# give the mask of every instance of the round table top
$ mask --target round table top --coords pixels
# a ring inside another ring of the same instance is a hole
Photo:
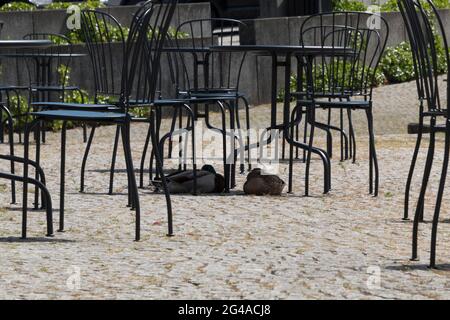
[[[0,49],[4,48],[11,49],[16,49],[35,48],[45,48],[49,47],[53,45],[53,42],[49,40],[0,40]]]

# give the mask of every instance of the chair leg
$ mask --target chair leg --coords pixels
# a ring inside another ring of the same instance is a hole
[[[167,208],[168,222],[168,236],[173,236],[173,229],[172,208],[170,194],[168,189],[167,184],[166,178],[163,171],[161,157],[159,148],[158,143],[159,143],[156,136],[155,125],[155,117],[154,110],[150,110],[150,123],[152,143],[155,156],[156,168],[160,175],[163,188],[165,195]]]
[[[174,111],[170,128],[170,132],[174,132],[176,124],[178,111],[178,108],[174,107]],[[168,158],[171,159],[172,157],[173,146],[173,142],[172,135],[169,139],[168,152]]]
[[[88,138],[87,135],[87,123],[84,122],[82,125],[83,135],[83,143],[86,143]],[[76,89],[76,90],[80,95],[81,99],[81,103],[84,104],[85,102],[85,98],[82,90],[80,89]]]
[[[139,188],[144,188],[143,183],[144,185],[144,177],[145,163],[146,157],[148,150],[148,145],[149,147],[151,132],[149,127],[147,134],[144,146],[143,151],[141,158],[140,167],[139,184]]]
[[[47,232],[46,237],[53,237],[53,219],[52,215],[53,215],[52,203],[50,194],[44,184],[40,181],[35,180],[31,178],[26,179],[23,177],[15,175],[0,172],[0,178],[12,180],[20,182],[24,182],[25,180],[41,189],[44,196],[44,201],[46,210]],[[25,230],[26,232],[26,227]]]
[[[252,169],[251,160],[251,156],[250,143],[251,145],[250,136],[250,131],[251,127],[250,120],[250,115],[249,104],[248,100],[244,97],[241,97],[242,101],[243,100],[245,108],[246,124],[246,128],[247,132],[246,133],[246,137],[248,160],[248,169],[249,171]]]
[[[403,220],[409,220],[409,199],[411,187],[411,185],[418,156],[422,139],[423,133],[423,119],[421,116],[419,126],[419,131],[418,133],[414,151],[409,171],[406,185],[405,190],[404,211],[404,215]]]
[[[9,115],[8,126],[9,126],[8,130],[9,138],[10,156],[14,156],[14,135],[13,120],[11,115]],[[14,204],[16,203],[16,188],[15,181],[12,181],[11,186],[11,203]],[[14,174],[15,172],[15,165],[14,161],[11,161],[11,173]]]
[[[36,162],[39,166],[40,164],[40,151],[41,143],[40,134],[43,122],[41,120],[36,126],[36,132],[35,130],[36,138]],[[39,190],[36,186],[34,192],[34,209],[37,210],[39,209]],[[38,180],[38,173],[36,170],[35,175],[35,179]]]
[[[227,145],[226,122],[225,111],[222,105],[222,128],[221,133],[222,131],[223,151],[223,157],[224,169],[225,187],[225,191],[227,194],[230,190],[230,167],[228,163],[227,162]]]
[[[91,129],[91,131],[86,147],[82,162],[81,170],[80,183],[80,192],[84,192],[85,184],[85,174],[86,164],[90,150],[93,140],[95,134],[96,126],[95,124],[94,124]]]
[[[187,105],[186,104],[182,106],[187,110],[187,111],[192,122],[191,121],[192,125],[191,129],[192,135],[191,137],[192,141],[192,146],[193,176],[194,179],[193,184],[193,194],[197,196],[197,168],[196,149],[196,145],[195,124],[195,115],[191,108]],[[188,129],[189,131],[189,126]]]
[[[131,171],[128,169],[132,167],[134,168],[132,163],[129,163],[130,159],[126,153],[125,155],[126,166],[127,170],[126,169],[127,177],[127,191],[128,189],[127,197],[128,195],[127,205],[130,209],[131,210],[135,210],[135,205],[134,190],[132,185],[131,184],[132,182]],[[131,143],[130,140],[130,136],[129,138],[130,133],[128,132],[124,132],[126,133],[122,133],[122,140],[125,139],[129,139],[126,143],[122,141],[123,147],[125,148],[127,147],[127,143]],[[120,134],[121,131],[128,130],[127,125],[121,124],[117,126],[120,129],[117,132]],[[131,144],[130,146],[130,151],[131,149]],[[133,172],[133,177],[134,175],[134,170]]]
[[[305,122],[303,136],[303,142],[306,146],[307,142],[308,124],[307,114],[306,113]],[[303,149],[303,163],[306,163],[306,154],[307,150],[305,149]],[[331,157],[330,154],[329,157]]]
[[[117,154],[119,139],[121,127],[119,124],[116,128],[116,132],[115,137],[113,149],[112,156],[110,171],[109,191],[108,194],[111,195],[113,194],[114,184],[115,165],[116,163]]]
[[[342,133],[339,128],[335,127],[331,127],[330,125],[321,123],[316,121],[314,126],[318,129],[323,130],[326,134],[326,143],[327,153],[330,158],[333,158],[333,137],[331,131],[333,129],[340,132],[342,139]]]
[[[138,190],[136,180],[133,163],[132,156],[130,138],[130,119],[127,119],[122,128],[122,139],[127,170],[129,182],[128,184],[129,188],[128,194],[132,196],[132,205],[135,211],[135,241],[140,241],[140,228],[141,224],[140,219],[140,207]]]
[[[64,227],[65,195],[65,173],[66,151],[66,137],[67,123],[68,122],[64,121],[62,126],[61,135],[61,151],[60,184],[60,210],[59,214],[60,218],[59,223],[59,227],[58,232],[62,232],[64,231]]]
[[[377,156],[376,151],[374,131],[373,124],[373,118],[372,109],[371,107],[366,111],[368,120],[369,134],[369,138],[370,160],[370,191],[369,189],[371,195],[372,193],[375,197],[378,196],[379,178],[379,170]]]
[[[249,144],[248,143],[244,144],[244,139],[242,133],[241,122],[240,124],[239,108],[238,99],[236,100],[235,111],[236,125],[238,132],[238,138],[240,147],[239,148],[240,168],[240,174],[244,174],[245,172],[245,150],[249,148]],[[236,152],[235,157],[235,163],[237,162],[237,158],[238,154]]]
[[[3,109],[0,108],[0,143],[4,143],[4,133],[3,116]]]
[[[343,129],[344,131],[343,124],[343,109],[340,109],[339,115],[340,133],[340,160],[343,161],[347,158],[345,156],[344,153],[344,138]]]
[[[293,187],[293,171],[294,145],[293,143],[289,143],[289,158],[288,179],[288,193],[292,193]],[[297,111],[294,109],[291,116],[291,123],[294,123],[294,115]],[[290,130],[291,138],[293,135],[294,131],[294,127],[291,127]],[[295,127],[296,133],[297,135],[298,131],[298,123]],[[297,136],[296,139],[298,139]]]
[[[26,240],[27,234],[27,224],[28,202],[28,173],[29,169],[28,165],[29,159],[29,146],[30,134],[35,126],[40,120],[35,120],[25,126],[24,137],[24,145],[23,178],[22,203],[22,238]]]
[[[11,114],[7,108],[3,106],[0,106],[0,112],[5,111],[7,117],[8,127],[8,134],[10,153],[11,156],[14,156],[14,134],[13,119]],[[14,204],[16,203],[16,185],[15,180],[11,180],[11,203]],[[15,163],[12,159],[10,163],[11,174],[15,174]],[[1,115],[0,118],[1,120]]]
[[[309,181],[310,167],[312,152],[313,143],[314,135],[315,122],[314,115],[315,110],[313,110],[315,106],[312,106],[309,111],[310,115],[308,116],[311,117],[309,142],[307,156],[306,166],[305,179],[305,196],[309,196]]]
[[[447,119],[445,138],[445,142],[444,157],[441,176],[440,180],[439,189],[437,197],[435,209],[432,225],[431,245],[430,256],[430,268],[435,268],[436,266],[435,262],[436,258],[436,248],[437,234],[439,218],[440,210],[445,186],[448,167],[449,160],[450,146],[450,124]]]
[[[435,123],[435,119],[431,119],[431,125],[430,140],[426,163],[423,178],[421,189],[415,213],[414,217],[413,228],[412,251],[412,260],[416,260],[418,257],[417,251],[418,233],[419,222],[423,219],[424,202],[426,190],[432,166],[434,156],[435,140],[435,133],[433,129]]]
[[[235,178],[236,164],[235,149],[236,151],[235,144],[235,112],[235,107],[232,102],[226,104],[229,109],[230,117],[230,128],[232,135],[231,133],[230,142],[230,152],[232,152],[232,160],[231,158],[232,163],[230,165],[230,189],[233,189],[235,186]]]
[[[351,109],[347,109],[348,119],[349,126],[350,150],[350,158],[352,159],[352,163],[355,163],[356,161],[356,142],[355,133],[352,120],[352,111]]]
[[[83,134],[83,142],[86,143],[88,138],[87,137],[87,124],[85,123],[82,124]]]

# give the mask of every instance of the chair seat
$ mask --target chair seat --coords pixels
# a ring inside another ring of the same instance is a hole
[[[153,102],[142,102],[134,100],[129,100],[130,106],[133,107],[139,107],[160,106],[172,106],[189,103],[188,102],[188,100],[184,99],[158,99]]]
[[[11,85],[0,85],[0,90],[4,91],[5,90],[27,90],[30,88],[27,86]]]
[[[189,99],[156,99],[153,104],[156,106],[174,106],[178,105],[187,104],[190,102]]]
[[[112,109],[116,109],[118,108],[114,105],[108,104],[89,104],[75,103],[53,102],[34,102],[30,105],[35,106],[37,106],[42,107],[46,109],[54,109],[52,110],[58,109],[69,110],[92,111],[108,111]]]
[[[70,110],[45,110],[47,111],[32,112],[31,115],[35,116],[40,119],[54,120],[81,121],[105,121],[105,122],[125,119],[128,115],[124,113],[114,112],[100,112],[92,111]]]
[[[342,101],[326,101],[316,100],[315,103],[316,106],[324,108],[357,108],[364,109],[369,107],[371,102],[369,101],[360,100]]]
[[[358,95],[358,93],[340,92],[314,92],[315,99],[316,98],[334,98],[338,99],[339,98],[346,99],[352,96],[353,95]],[[291,96],[296,97],[302,97],[306,96],[311,95],[311,93],[303,91],[298,91],[300,92],[290,92]]]
[[[31,88],[31,90],[36,91],[64,91],[62,90],[68,91],[79,90],[79,87],[75,86],[61,86],[57,85],[41,86],[36,86],[32,85]]]
[[[236,91],[232,92],[226,91],[207,91],[203,92],[190,92],[190,96],[193,98],[200,98],[198,99],[207,98],[220,100],[235,99],[239,97],[243,97],[244,95]]]

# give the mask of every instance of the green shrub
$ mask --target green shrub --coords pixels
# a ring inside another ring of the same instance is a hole
[[[34,4],[22,2],[12,2],[5,4],[1,7],[0,6],[0,11],[4,12],[15,11],[32,11],[37,9],[37,8]]]
[[[394,47],[390,47],[385,50],[385,53],[380,63],[380,68],[390,83],[398,83],[412,80],[415,76],[414,73],[414,68],[412,54],[410,44],[406,42],[403,42],[398,45]]]
[[[367,10],[367,6],[363,3],[361,1],[355,0],[333,0],[332,4],[333,8],[333,11],[365,11]]]
[[[403,42],[396,46],[387,48],[380,62],[380,68],[390,83],[399,83],[413,80],[415,78],[414,69],[414,64],[410,44],[407,42]],[[444,45],[441,36],[435,36],[435,44],[438,62],[437,63],[437,73],[442,74],[446,72],[447,68],[447,62]]]
[[[380,9],[385,12],[399,11],[398,5],[397,4],[397,0],[388,0],[387,2],[382,5]],[[450,8],[450,0],[434,0],[433,2],[437,9],[446,9]],[[423,0],[423,3],[424,7],[429,9],[429,6],[427,2]]]
[[[85,9],[91,9],[104,8],[105,6],[103,3],[98,0],[87,0],[89,1],[77,2],[53,2],[45,7],[45,9],[51,9],[55,10],[60,9],[66,9],[72,5],[78,5],[82,10]]]

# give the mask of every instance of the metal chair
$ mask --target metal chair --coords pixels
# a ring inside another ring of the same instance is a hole
[[[126,40],[120,86],[121,90],[120,99],[118,105],[74,105],[72,110],[66,109],[59,110],[57,109],[34,112],[35,119],[27,128],[25,136],[25,160],[29,159],[29,135],[34,126],[41,121],[62,120],[63,124],[61,135],[61,169],[60,212],[59,231],[64,230],[64,185],[66,130],[67,121],[80,121],[100,123],[111,123],[119,125],[124,149],[127,169],[129,204],[135,211],[136,222],[135,229],[135,241],[140,240],[140,208],[138,191],[134,171],[130,145],[130,130],[131,116],[129,112],[131,99],[151,108],[156,91],[155,80],[158,74],[159,62],[164,39],[176,6],[176,0],[170,0],[161,5],[148,1],[137,12],[133,18],[128,35]],[[86,44],[96,73],[104,71],[95,67],[96,59],[104,58],[103,51],[104,47],[111,45],[111,41],[93,41],[97,36],[101,36],[101,32],[97,33],[99,21],[104,21],[104,13],[92,10],[86,10],[81,13],[83,33],[87,40]],[[168,211],[168,223],[169,235],[173,234],[171,203],[163,175],[163,185],[166,196]],[[27,182],[25,182],[23,192],[24,204],[23,209],[24,223],[26,227],[27,205]],[[159,153],[156,151],[157,169],[162,171]],[[150,110],[150,124],[154,126],[154,109]],[[24,166],[24,178],[28,178],[28,167],[27,162]],[[141,78],[135,75],[143,71],[147,75]],[[145,79],[145,83],[138,83],[136,79]],[[157,145],[153,134],[152,142]],[[150,32],[150,30],[157,30],[160,32]],[[37,145],[37,155],[40,149]]]
[[[182,73],[178,52],[171,50],[176,48],[175,43],[169,34],[167,35],[165,53],[162,57],[161,64],[161,70],[158,81],[159,88],[158,95],[153,104],[155,108],[156,124],[156,139],[159,143],[160,154],[162,155],[161,160],[164,161],[164,150],[165,142],[169,140],[168,151],[168,158],[172,158],[173,143],[172,143],[174,136],[179,136],[179,145],[182,146],[182,132],[190,132],[192,148],[192,166],[194,179],[193,192],[195,195],[197,191],[196,178],[196,169],[197,171],[196,158],[195,127],[195,116],[191,106],[197,102],[190,98],[184,96],[180,97],[179,93],[180,84],[179,80]],[[144,181],[145,165],[151,134],[149,127],[141,158],[139,186],[143,188]],[[165,133],[161,136],[161,124],[163,111],[167,111],[167,109],[172,109],[172,121],[169,131]],[[153,178],[153,172],[155,156],[155,149],[151,150],[149,165],[149,182],[151,185],[154,179],[160,179],[158,172]],[[179,170],[187,170],[187,150],[179,150]],[[182,122],[185,114],[187,116],[186,127]],[[180,128],[176,129],[176,122],[178,118]],[[163,74],[165,80],[169,80],[168,83],[163,83]]]
[[[235,186],[235,165],[237,154],[237,150],[231,150],[234,158],[231,165],[227,164],[227,149],[226,145],[227,129],[236,130],[241,147],[244,145],[241,129],[241,120],[239,114],[239,102],[243,101],[245,116],[245,129],[250,130],[249,104],[245,95],[239,91],[239,83],[243,64],[247,53],[225,53],[209,52],[209,47],[213,45],[239,45],[239,31],[247,27],[245,23],[234,19],[212,18],[187,21],[178,26],[175,39],[176,45],[178,49],[183,72],[180,79],[178,96],[183,99],[190,99],[193,104],[195,119],[204,118],[207,128],[220,133],[223,140],[224,174],[226,182],[226,191]],[[222,115],[222,128],[215,128],[210,122],[209,113],[211,105],[216,105]],[[246,136],[245,148],[248,152],[248,156],[250,160],[250,138]],[[227,127],[225,114],[225,110],[229,110],[229,118]],[[177,35],[186,33],[190,36],[186,40]],[[244,171],[244,165],[241,161],[240,169],[242,174]],[[199,105],[205,105],[201,111]],[[180,83],[185,84],[183,88]]]
[[[302,109],[301,104],[294,109],[298,114],[297,124],[301,118],[302,113],[312,112],[312,115],[307,116],[305,123],[304,140],[306,144],[308,124],[311,126],[309,135],[311,144],[314,132],[314,127],[325,130],[327,134],[327,153],[331,158],[332,150],[332,140],[331,129],[340,132],[341,148],[341,161],[350,157],[355,161],[356,155],[356,146],[351,114],[355,110],[364,110],[367,116],[369,135],[369,155],[370,159],[369,174],[369,193],[378,196],[379,174],[378,163],[376,155],[373,127],[372,100],[372,90],[378,64],[386,46],[389,30],[388,24],[382,16],[375,16],[380,22],[381,27],[385,29],[387,34],[383,39],[377,30],[368,28],[366,23],[374,18],[372,14],[359,12],[337,12],[313,15],[307,18],[300,28],[300,45],[309,45],[339,47],[345,47],[354,52],[350,55],[317,56],[312,62],[312,74],[314,85],[314,106],[312,110]],[[315,120],[315,109],[328,110],[328,123],[321,123]],[[339,127],[331,125],[331,112],[334,108],[340,111],[340,122]],[[293,94],[300,102],[306,94],[307,88],[301,87]],[[343,111],[347,111],[350,139],[346,135],[343,127],[344,117]],[[306,195],[308,188],[309,162],[307,163],[306,184]],[[300,63],[298,63],[298,78],[304,77]],[[292,170],[290,170],[290,182],[292,179]],[[301,79],[298,84],[306,84]],[[289,183],[290,191],[293,183]],[[291,152],[290,158],[294,157]]]
[[[448,105],[444,105],[440,102],[438,79],[438,68],[439,60],[437,52],[442,45],[447,66],[447,77],[449,74],[450,58],[448,50],[448,44],[443,23],[433,2],[429,0],[397,0],[406,27],[411,46],[414,64],[419,102],[419,131],[408,177],[405,201],[405,214],[407,214],[407,206],[409,198],[409,190],[424,131],[424,123],[430,121],[430,139],[420,193],[415,212],[413,226],[412,249],[412,260],[418,260],[418,239],[419,223],[423,221],[425,196],[434,157],[436,133],[441,132],[445,133],[445,140],[444,157],[432,225],[430,260],[430,268],[436,268],[436,250],[438,223],[448,167],[450,148],[450,109]],[[447,97],[450,91],[447,83]],[[445,124],[439,123],[441,119]]]

